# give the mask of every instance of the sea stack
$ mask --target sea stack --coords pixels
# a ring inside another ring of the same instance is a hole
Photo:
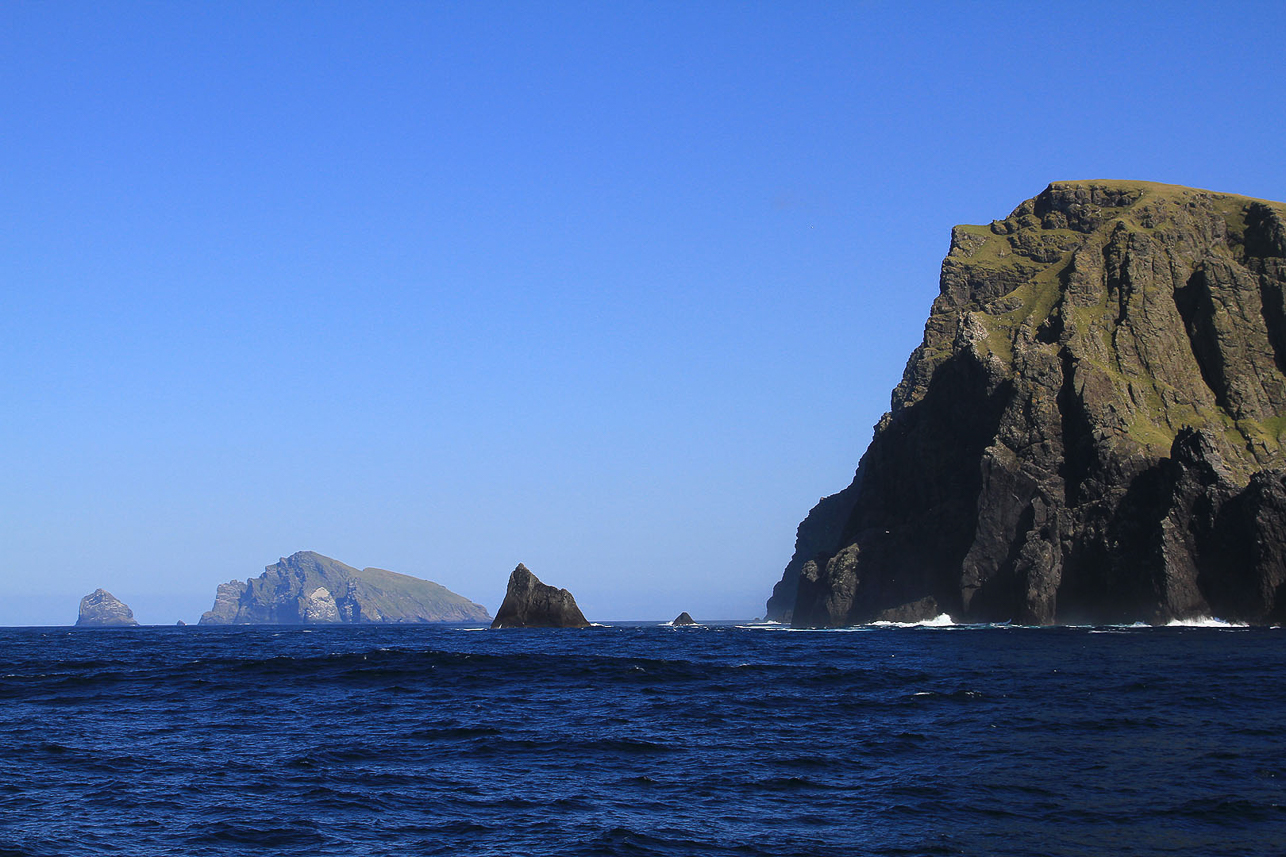
[[[688,612],[684,611],[670,623],[675,626],[693,625],[697,624],[692,618]]]
[[[491,626],[493,628],[583,628],[589,625],[569,591],[544,584],[520,562],[511,574],[504,599]]]
[[[1282,622],[1286,610],[1286,204],[1142,181],[1057,182],[990,225],[955,227],[926,329],[848,488],[821,500],[799,527],[795,553],[768,604],[768,618],[805,627],[841,626],[880,620],[918,621],[947,613],[958,621],[1039,624],[1149,622],[1210,616],[1256,624]]]
[[[100,588],[81,599],[76,627],[124,627],[135,626],[139,624],[134,618],[132,610],[104,589]]]

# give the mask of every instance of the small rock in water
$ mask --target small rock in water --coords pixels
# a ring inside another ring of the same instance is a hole
[[[569,627],[581,628],[589,625],[569,591],[544,584],[520,562],[511,575],[504,600],[491,627],[496,628],[534,627],[556,628]]]
[[[675,626],[686,625],[695,625],[697,624],[692,618],[688,612],[684,611],[679,616],[675,618],[671,624]]]
[[[114,627],[137,626],[138,622],[134,618],[132,610],[104,589],[100,588],[81,599],[76,627]]]

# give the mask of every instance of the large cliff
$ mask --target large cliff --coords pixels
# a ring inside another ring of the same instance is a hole
[[[813,627],[928,618],[946,611],[958,620],[1033,623],[1164,621],[1203,615],[1260,623],[1282,621],[1286,609],[1286,205],[1233,195],[1141,182],[1058,182],[989,226],[956,226],[922,344],[915,351],[848,489],[821,501],[799,528],[795,554],[768,604],[768,617]]]
[[[472,622],[484,623],[491,619],[485,608],[433,582],[376,568],[358,569],[314,552],[304,550],[267,567],[261,576],[244,581],[235,580],[218,586],[214,607],[200,618],[200,625]]]

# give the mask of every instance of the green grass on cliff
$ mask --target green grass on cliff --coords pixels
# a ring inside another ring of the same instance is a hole
[[[1146,225],[1147,214],[1159,212],[1164,216],[1166,207],[1180,208],[1198,200],[1208,203],[1227,223],[1229,235],[1238,241],[1244,233],[1246,210],[1254,202],[1272,207],[1286,217],[1286,204],[1278,202],[1237,195],[1151,182],[1116,180],[1052,182],[1049,188],[1057,190],[1101,188],[1120,191],[1138,190],[1139,196],[1124,206],[1095,206],[1111,213],[1104,221],[1124,220],[1132,230],[1148,233],[1156,231],[1157,225]],[[1010,269],[1020,266],[1032,266],[1034,262],[1014,249],[1007,234],[995,234],[991,225],[964,224],[956,227],[983,242],[967,257],[968,264],[995,269]],[[1070,229],[1038,227],[1042,239],[1062,242],[1065,246],[1081,242],[1087,237]],[[1003,221],[1013,232],[1022,229],[1019,219],[1012,215]]]
[[[1242,205],[1254,202],[1260,202],[1286,211],[1286,203],[1250,197],[1242,195],[1172,184],[1135,180],[1088,179],[1050,182],[1050,187],[1056,189],[1087,187],[1099,187],[1117,190],[1140,190],[1143,196],[1131,206],[1144,202],[1151,198],[1163,197],[1173,199],[1199,195],[1240,201]]]
[[[379,568],[368,567],[354,573],[353,577],[365,583],[365,598],[374,604],[388,621],[406,621],[421,615],[449,615],[462,614],[459,620],[465,620],[479,613],[478,620],[488,617],[479,605],[435,582]]]
[[[1125,437],[1158,455],[1166,455],[1176,434],[1185,426],[1203,427],[1223,435],[1230,448],[1243,449],[1260,445],[1272,451],[1286,445],[1286,416],[1258,420],[1236,419],[1221,409],[1200,409],[1185,402],[1186,395],[1159,379],[1123,365],[1116,338],[1119,308],[1105,290],[1097,304],[1060,307],[1071,257],[1079,246],[1104,246],[1108,235],[1122,222],[1130,232],[1154,237],[1166,229],[1184,229],[1192,221],[1212,214],[1225,221],[1229,241],[1208,248],[1232,261],[1244,239],[1248,210],[1253,203],[1265,203],[1286,218],[1286,204],[1237,195],[1151,182],[1108,180],[1051,183],[1055,192],[1099,189],[1134,192],[1121,206],[1085,201],[1086,211],[1096,225],[1088,234],[1067,228],[1047,228],[1037,222],[1030,204],[1026,202],[1004,221],[987,225],[961,225],[963,252],[953,256],[961,266],[985,280],[991,272],[1006,272],[1023,280],[1014,290],[984,306],[941,306],[941,312],[973,311],[987,329],[982,348],[1012,366],[1016,347],[1057,349],[1061,346],[1039,342],[1035,336],[1042,323],[1061,310],[1078,338],[1093,343],[1077,357],[1095,367],[1115,387]],[[955,345],[947,335],[927,344],[922,356],[933,365],[948,357]],[[1042,245],[1051,262],[1042,264],[1020,251],[1037,252]],[[952,331],[955,324],[949,323],[939,329]]]
[[[1244,419],[1236,421],[1234,425],[1238,434],[1250,442],[1258,442],[1270,447],[1286,445],[1286,416],[1276,416],[1262,420]]]
[[[1063,258],[1047,267],[1030,280],[1010,294],[1022,302],[1019,306],[1008,312],[987,317],[985,321],[988,327],[987,346],[990,352],[995,354],[1007,363],[1012,363],[1015,343],[1020,335],[1034,336],[1037,329],[1052,315],[1062,296],[1061,278],[1069,262],[1070,254],[1064,254]]]

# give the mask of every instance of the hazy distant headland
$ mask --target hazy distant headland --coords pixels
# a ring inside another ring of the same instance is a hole
[[[795,553],[768,603],[768,617],[800,626],[836,626],[881,620],[918,621],[946,612],[959,621],[1053,623],[1163,622],[1208,615],[1254,623],[1281,622],[1286,608],[1286,205],[1233,195],[1133,181],[1058,182],[988,226],[956,226],[924,334],[849,487],[820,501],[798,528]]]
[[[212,609],[201,615],[201,625],[308,624],[391,624],[457,622],[490,622],[486,608],[433,582],[379,568],[358,569],[312,551],[300,551],[266,568],[261,576],[244,581],[235,580],[219,585]]]

